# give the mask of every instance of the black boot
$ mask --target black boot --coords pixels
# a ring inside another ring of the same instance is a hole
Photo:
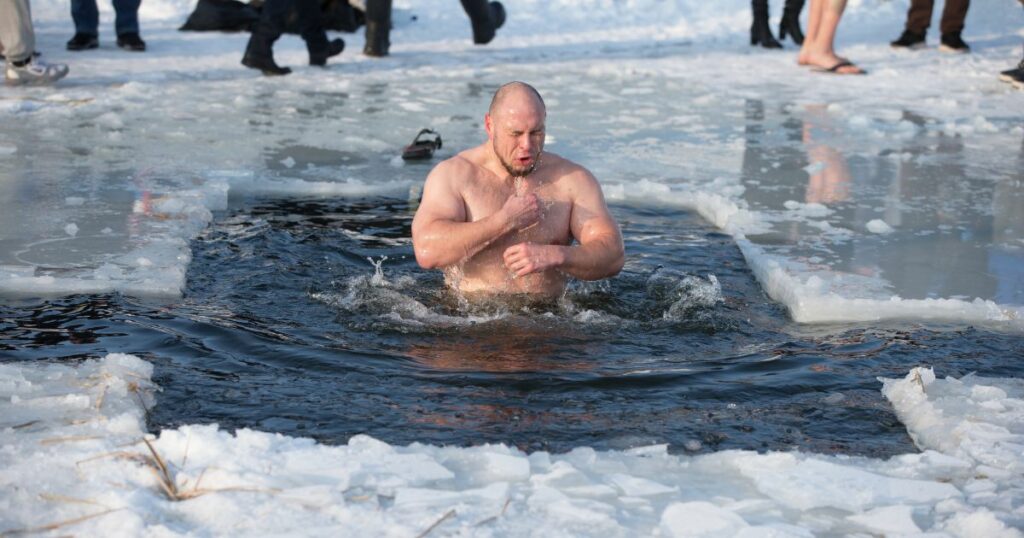
[[[751,29],[751,45],[760,45],[765,48],[782,48],[782,46],[774,37],[771,33],[768,21],[768,0],[752,0],[753,18],[753,23]]]
[[[327,60],[329,58],[339,54],[345,49],[345,43],[341,38],[337,38],[327,43],[326,50],[309,52],[309,64],[315,66],[326,66]]]
[[[392,0],[368,0],[366,7],[366,21],[364,55],[375,57],[382,57],[389,55],[389,36],[391,25]]]
[[[786,0],[782,18],[780,22],[779,33],[779,41],[784,40],[787,34],[792,38],[793,42],[801,46],[804,40],[804,36],[800,27],[800,14],[804,5],[804,0]]]
[[[272,48],[273,41],[269,39],[256,28],[252,33],[241,63],[247,67],[260,70],[264,75],[271,76],[287,75],[292,72],[289,68],[278,66],[273,59]]]
[[[282,67],[277,65],[272,57],[270,58],[246,55],[243,58],[241,64],[247,67],[260,70],[265,76],[277,76],[286,75],[291,73],[291,69],[287,67]]]
[[[249,40],[241,63],[247,67],[260,70],[264,75],[271,76],[287,75],[292,71],[288,68],[278,66],[274,61],[272,49],[273,45],[283,32],[284,17],[285,11],[290,5],[288,0],[269,0],[264,4],[261,17],[253,26]]]
[[[471,20],[474,44],[488,44],[495,36],[496,30],[502,26],[506,18],[506,13],[502,4],[498,1],[476,0],[461,0],[464,9]]]

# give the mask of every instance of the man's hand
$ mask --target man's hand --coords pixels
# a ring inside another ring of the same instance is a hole
[[[503,255],[505,264],[515,277],[521,277],[536,272],[540,272],[550,268],[559,266],[565,262],[564,248],[556,245],[540,245],[526,242],[514,245],[506,249]]]
[[[503,206],[501,210],[505,215],[509,223],[514,231],[521,231],[540,222],[541,214],[540,202],[536,194],[531,193],[523,196],[510,196]]]

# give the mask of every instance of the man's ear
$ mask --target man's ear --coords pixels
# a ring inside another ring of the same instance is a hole
[[[489,141],[493,141],[494,135],[494,130],[493,119],[489,113],[485,115],[484,122],[486,133],[487,131],[488,139]]]

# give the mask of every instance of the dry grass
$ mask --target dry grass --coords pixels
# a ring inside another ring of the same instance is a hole
[[[435,522],[429,527],[417,536],[416,538],[424,538],[431,532],[445,521],[450,518],[456,515],[456,509],[451,509],[443,515],[439,520]]]
[[[69,526],[112,513],[124,509],[118,508],[116,509],[108,509],[100,512],[42,526],[24,529],[15,529],[6,531],[0,533],[0,537],[14,536],[47,532],[59,529],[63,527]]]
[[[511,503],[512,498],[507,498],[501,510],[497,515],[491,516],[480,521],[473,526],[479,527],[488,524],[504,516],[510,503]]]
[[[91,440],[101,439],[101,436],[89,435],[77,435],[73,436],[67,436],[44,439],[40,441],[41,446],[70,442],[86,441]]]
[[[25,101],[54,104],[59,104],[73,106],[77,106],[89,103],[93,101],[93,98],[67,99],[44,99],[33,97],[22,96],[16,97],[0,97],[0,100]],[[42,331],[46,329],[38,329]]]
[[[278,493],[278,490],[272,489],[247,487],[205,488],[200,488],[200,484],[205,473],[206,469],[201,472],[194,485],[186,490],[178,487],[176,478],[172,473],[165,460],[153,446],[149,439],[143,438],[142,440],[148,448],[150,456],[143,456],[143,462],[156,476],[160,487],[169,500],[176,501],[184,501],[210,493],[233,491],[246,492]],[[186,480],[182,487],[188,485]]]

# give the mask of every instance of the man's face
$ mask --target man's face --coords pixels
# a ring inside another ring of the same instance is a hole
[[[525,177],[532,173],[539,163],[545,137],[545,113],[543,107],[530,96],[510,96],[494,114],[488,116],[488,131],[494,152],[508,173],[514,177]]]

